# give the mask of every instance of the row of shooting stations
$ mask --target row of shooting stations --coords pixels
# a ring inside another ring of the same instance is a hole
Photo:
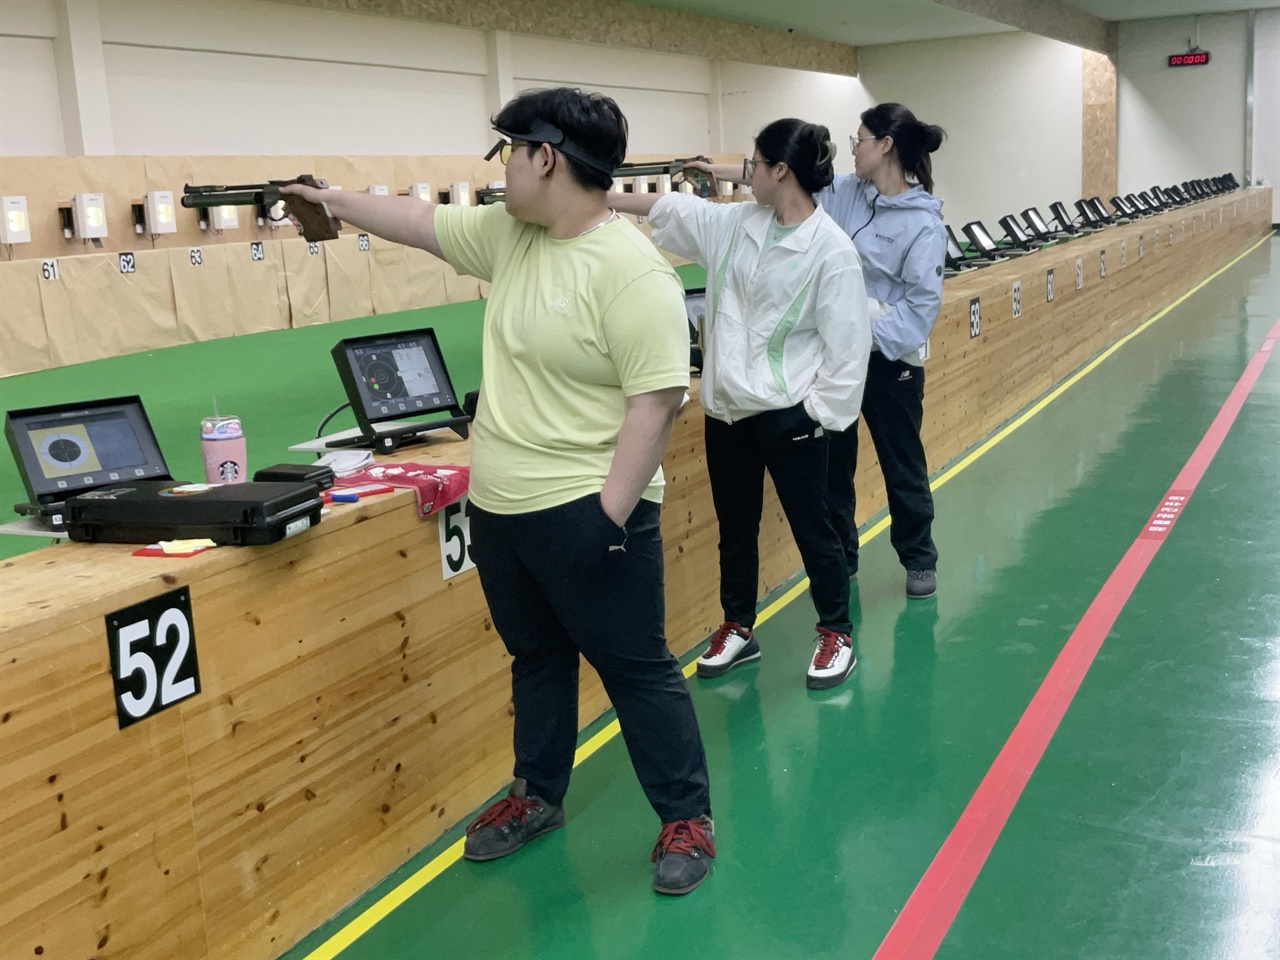
[[[1081,198],[1074,203],[1078,215],[1073,217],[1060,200],[1049,205],[1053,221],[1052,227],[1035,206],[1022,211],[1022,223],[1012,214],[1001,217],[999,223],[1005,236],[996,241],[981,220],[970,221],[962,229],[969,242],[962,246],[951,227],[947,226],[946,276],[955,276],[961,272],[992,265],[1010,257],[1022,256],[1059,242],[1096,233],[1111,225],[1121,225],[1237,191],[1241,187],[1232,172],[1212,178],[1184,181],[1181,185],[1155,186],[1139,192],[1113,196],[1110,201],[1112,212],[1108,213],[1099,197]]]
[[[251,472],[243,457],[206,465],[206,487],[253,482],[235,490],[203,489],[173,480],[139,397],[117,397],[6,411],[5,432],[29,498],[14,509],[28,519],[0,528],[7,533],[66,536],[78,541],[141,543],[199,538],[237,546],[274,542],[318,524],[323,513],[319,498],[335,479],[331,463],[316,472],[301,464],[281,464]],[[447,429],[466,439],[477,400],[475,392],[461,400],[454,389],[433,329],[425,328],[341,340],[331,352],[348,399],[321,419],[314,438],[290,445],[292,451],[324,454],[348,447],[386,454]],[[309,174],[291,180],[231,185],[186,185],[180,203],[206,215],[248,206],[269,222],[296,221],[305,240],[313,244],[338,239],[342,224],[324,204],[282,195],[281,188],[291,183],[327,186]],[[622,190],[669,192],[677,190],[708,198],[732,195],[732,185],[687,167],[688,159],[624,163],[616,169],[615,185]],[[349,407],[357,427],[325,436],[323,431],[335,416]],[[474,197],[481,204],[505,201],[504,183],[492,181]],[[319,489],[311,491],[257,485],[317,479]],[[470,204],[469,183],[451,184],[448,200]],[[690,314],[691,364],[699,367],[696,317]],[[281,495],[299,509],[279,510],[270,504]],[[418,184],[418,197],[432,197],[428,184]],[[690,310],[702,309],[700,296],[689,298]],[[370,193],[388,194],[386,188],[370,187]]]
[[[91,955],[109,923],[113,951],[184,957],[276,955],[488,798],[510,772],[509,662],[496,639],[472,564],[465,500],[427,516],[421,487],[353,496],[341,479],[300,463],[238,471],[249,482],[215,488],[174,477],[139,396],[78,402],[73,395],[57,406],[8,411],[6,426],[31,497],[28,520],[62,524],[78,542],[16,556],[4,565],[0,681],[7,693],[4,735],[13,762],[0,767],[0,788],[23,798],[11,814],[12,889],[31,892],[0,921],[0,955]],[[359,426],[294,445],[336,461],[369,453],[377,467],[407,468],[415,462],[455,475],[469,463],[468,420],[426,316],[419,330],[396,330],[396,320],[340,342],[331,353]],[[719,616],[714,587],[703,574],[714,547],[709,486],[697,460],[702,421],[695,401],[682,414],[667,456],[668,630],[677,655],[706,635]],[[619,168],[625,186],[721,195],[718,182],[684,176],[684,159]],[[271,210],[284,183],[188,188],[188,204]],[[286,196],[287,212],[317,244],[338,228],[325,207]],[[174,536],[212,539],[221,546],[188,556],[141,554],[138,541]],[[790,545],[762,553],[762,581],[770,589],[794,573],[799,561]],[[296,356],[296,338],[284,335],[234,349],[270,349],[314,378],[317,355]],[[580,716],[590,722],[609,705],[599,682],[584,670]],[[242,439],[211,465],[229,474],[245,454]],[[308,398],[304,437],[325,411]]]
[[[291,484],[298,503],[276,503],[275,520],[235,534],[260,545],[175,557],[134,558],[132,545],[69,544],[6,560],[0,603],[0,684],[6,695],[0,789],[15,800],[7,812],[13,908],[0,917],[0,956],[91,956],[109,924],[111,949],[123,955],[233,957],[277,955],[477,809],[510,779],[509,667],[469,562],[467,513],[459,500],[425,521],[407,489],[324,505],[308,480],[277,463],[272,483]],[[1074,369],[1270,231],[1270,190],[1245,190],[1094,235],[947,282],[933,339],[930,392],[921,435],[935,463],[956,458]],[[363,317],[360,338],[344,337],[332,357],[360,424],[357,438],[329,435],[304,441],[323,454],[378,453],[378,465],[467,465],[466,420],[438,345],[425,330],[394,330]],[[158,505],[172,515],[208,495],[161,479],[169,467],[140,406],[126,398],[116,406],[28,412],[14,427],[50,498],[64,497],[74,482],[102,483],[72,521],[98,540]],[[696,387],[675,425],[663,466],[668,479],[662,515],[668,639],[676,656],[691,650],[721,619],[714,577],[716,537]],[[801,561],[772,498],[762,518],[761,589],[769,591],[793,576]],[[315,379],[325,357],[284,353],[314,339],[303,330],[234,344],[234,350],[278,349],[284,366]],[[1086,270],[1041,298],[1030,284],[1085,258],[1096,264],[1110,244],[1112,270]],[[111,477],[128,457],[150,457],[136,497],[111,500]],[[874,462],[859,464],[860,519],[884,506]],[[579,717],[591,724],[609,705],[593,673],[583,670]],[[683,189],[673,160],[660,171],[633,166],[618,179],[649,177],[648,187]],[[271,184],[249,184],[250,190],[194,193],[209,202],[265,203]],[[296,436],[309,436],[333,400],[308,394]],[[421,423],[433,442],[383,451]],[[317,237],[333,227],[323,209],[297,219]],[[273,384],[271,416],[285,418],[300,408],[280,404]]]
[[[278,229],[290,223],[278,188],[289,183],[306,183],[340,190],[345,188],[304,175],[288,180],[269,180],[262,183],[187,185],[177,194],[172,190],[151,190],[129,203],[133,234],[153,239],[179,232],[181,209],[192,209],[200,231],[218,236],[242,228],[241,207],[251,207],[250,219],[260,228]],[[685,159],[624,163],[615,172],[614,188],[620,192],[684,192],[703,197],[732,198],[735,187],[694,171],[684,171]],[[396,193],[438,203],[462,205],[499,203],[505,200],[505,181],[492,180],[479,187],[468,180],[457,180],[444,185],[415,181],[400,189],[387,184],[370,184],[360,189],[374,195],[387,196]],[[57,203],[57,215],[63,238],[99,247],[108,236],[108,201],[105,193],[90,191],[77,193]],[[7,194],[0,198],[0,243],[13,246],[32,243],[31,215],[26,194]],[[315,232],[318,226],[305,239],[332,239],[328,231]]]

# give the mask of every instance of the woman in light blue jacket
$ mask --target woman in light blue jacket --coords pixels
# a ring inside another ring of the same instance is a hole
[[[935,594],[937,553],[930,531],[934,513],[925,454],[920,435],[928,339],[940,306],[946,241],[940,200],[931,195],[933,184],[930,154],[938,149],[945,134],[941,128],[922,123],[901,104],[887,103],[863,111],[857,135],[851,138],[856,174],[839,176],[816,197],[833,219],[850,235],[861,257],[872,325],[872,346],[861,413],[875,447],[885,482],[891,518],[890,539],[906,572],[906,595],[917,600]],[[833,523],[841,537],[850,574],[857,574],[858,552],[853,477],[857,460],[857,426],[831,437],[829,464],[829,502]]]

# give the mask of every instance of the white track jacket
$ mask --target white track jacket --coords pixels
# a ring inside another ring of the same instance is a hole
[[[765,239],[774,210],[752,202],[714,203],[675,193],[662,196],[650,213],[653,241],[665,250],[705,266],[708,275],[706,321],[701,332],[703,367],[700,401],[707,414],[728,424],[766,410],[785,409],[802,402],[810,417],[827,430],[845,430],[856,422],[862,397],[871,342],[868,302],[859,256],[850,239],[820,207],[799,228],[766,250]]]

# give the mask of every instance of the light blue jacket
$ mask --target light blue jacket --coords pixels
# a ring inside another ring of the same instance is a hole
[[[873,347],[890,359],[921,363],[923,349],[938,315],[941,301],[946,241],[941,202],[918,185],[897,196],[881,197],[872,183],[848,174],[837,175],[832,185],[814,197],[852,239],[862,259],[863,276],[869,298],[879,303],[871,305]]]

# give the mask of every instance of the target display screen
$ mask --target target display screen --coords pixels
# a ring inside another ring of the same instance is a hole
[[[8,412],[6,416],[6,435],[30,494],[36,499],[61,499],[99,486],[139,479],[167,478],[168,471],[139,398],[133,397]]]
[[[81,473],[144,466],[145,459],[130,421],[123,415],[108,414],[100,417],[87,418],[80,423],[64,424],[54,420],[43,423],[31,421],[29,434],[45,478],[71,476]]]
[[[456,401],[433,331],[428,329],[344,340],[335,348],[334,355],[353,406],[370,423],[388,420],[418,417],[449,409]]]

